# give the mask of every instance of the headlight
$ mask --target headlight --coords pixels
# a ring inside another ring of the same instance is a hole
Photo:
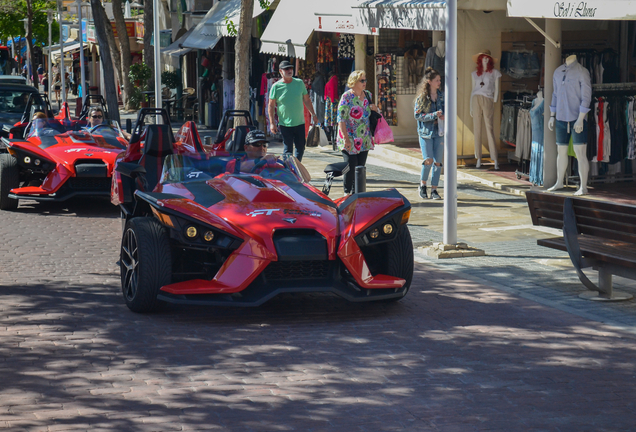
[[[31,163],[31,158],[29,156],[25,156],[23,160],[25,164],[27,164]]]
[[[379,230],[376,228],[370,232],[370,235],[371,239],[377,239],[379,236]]]
[[[393,226],[389,223],[387,224],[385,224],[382,229],[384,234],[386,235],[390,235],[393,231]]]
[[[191,238],[195,238],[197,235],[197,229],[193,226],[188,226],[185,232],[187,237],[193,239]]]
[[[40,159],[35,159],[34,163],[36,166],[40,166],[41,164],[41,163]]]
[[[213,240],[214,238],[214,233],[211,231],[206,231],[203,237],[205,241],[209,242]]]

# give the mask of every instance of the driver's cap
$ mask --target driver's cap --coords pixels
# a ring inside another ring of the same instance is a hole
[[[248,133],[246,137],[245,144],[249,145],[260,142],[267,142],[266,136],[264,132],[260,130],[253,130]]]

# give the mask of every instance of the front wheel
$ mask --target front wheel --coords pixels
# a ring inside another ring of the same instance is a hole
[[[0,210],[15,210],[18,206],[19,200],[7,197],[11,190],[19,187],[19,171],[16,159],[11,155],[7,153],[2,153],[0,156]]]
[[[402,278],[406,281],[402,289],[402,297],[390,298],[386,301],[397,301],[403,298],[408,292],[412,281],[414,270],[414,257],[412,240],[407,225],[403,225],[400,229],[394,241],[387,244],[387,275]]]
[[[152,218],[144,217],[130,219],[126,224],[122,239],[120,260],[122,291],[126,304],[131,311],[142,313],[146,313],[156,311],[162,303],[157,298],[160,288],[171,283],[172,267],[171,253],[168,234],[163,226]]]

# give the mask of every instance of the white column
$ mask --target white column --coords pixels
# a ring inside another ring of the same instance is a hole
[[[444,167],[444,211],[443,244],[457,244],[457,238],[457,84],[457,0],[446,0],[447,19],[445,69],[446,82],[445,91],[445,112]]]
[[[51,99],[51,89],[53,81],[52,72],[52,52],[51,48],[52,42],[52,32],[53,12],[49,10],[47,13],[48,31],[48,75],[47,73],[48,79],[48,88],[47,95],[50,103]]]
[[[557,169],[556,165],[557,155],[556,136],[554,131],[549,131],[548,124],[550,117],[550,111],[549,106],[552,100],[553,88],[553,78],[554,72],[561,64],[561,48],[556,48],[551,42],[545,39],[545,87],[544,96],[545,100],[544,105],[544,166],[543,177],[544,187],[550,187],[556,183],[557,177]],[[557,42],[562,42],[561,21],[557,19],[546,19],[546,24],[545,28],[547,35]]]
[[[355,44],[354,42],[355,49],[355,70],[365,70],[366,63],[367,35],[361,35],[355,34]]]

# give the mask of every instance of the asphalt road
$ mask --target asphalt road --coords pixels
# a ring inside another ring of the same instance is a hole
[[[636,425],[636,343],[631,332],[552,307],[550,302],[538,303],[501,288],[511,284],[480,282],[464,273],[419,259],[411,291],[403,301],[393,304],[352,304],[328,295],[285,295],[254,309],[178,307],[157,314],[141,315],[129,312],[122,299],[117,264],[121,227],[118,210],[105,200],[85,200],[59,204],[23,202],[16,212],[0,212],[0,428],[12,431],[293,431],[629,431]],[[413,230],[439,234],[439,204],[415,202],[417,176],[388,168],[372,167],[376,185],[394,181],[408,193],[421,215],[413,218]],[[490,223],[508,218],[524,204],[516,199],[468,184],[460,195],[479,209],[489,204]],[[317,179],[326,154],[308,153],[305,161]],[[511,233],[493,235],[492,245],[515,242]],[[524,241],[533,236],[524,231],[515,236]],[[462,238],[476,241],[467,229]],[[485,246],[489,231],[480,231]],[[490,265],[486,259],[480,266],[484,270]]]

